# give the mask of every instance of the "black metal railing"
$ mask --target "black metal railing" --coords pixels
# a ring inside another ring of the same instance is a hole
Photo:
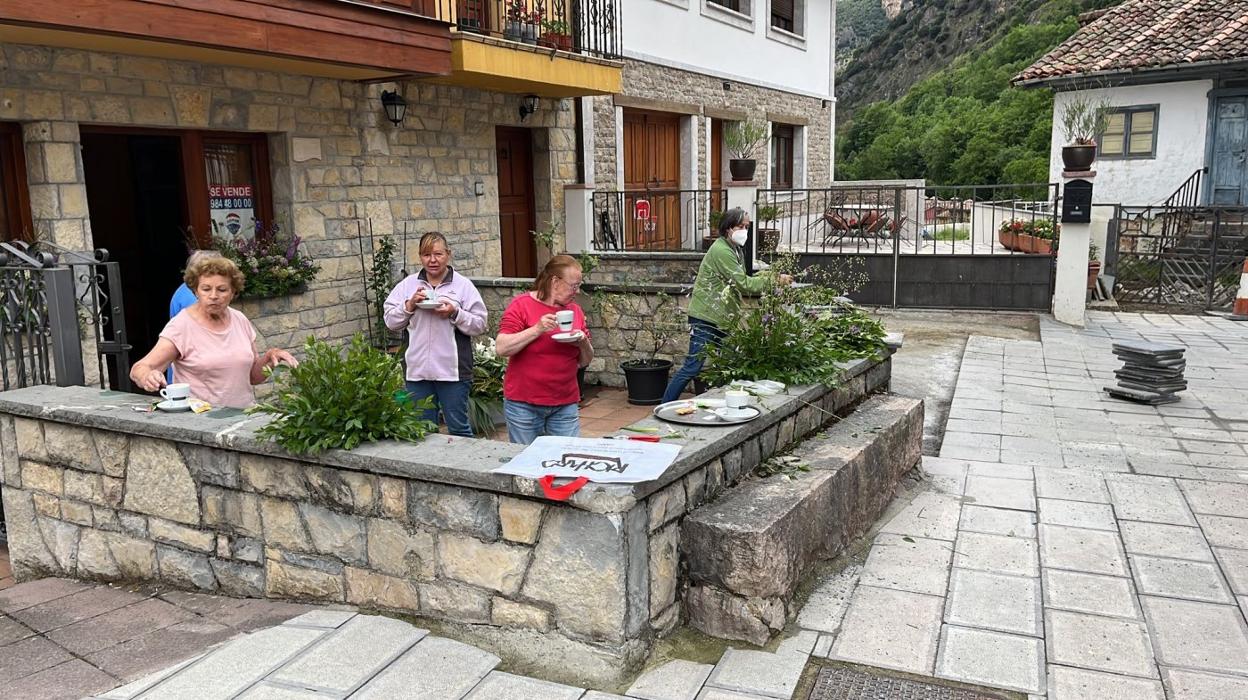
[[[110,371],[118,389],[129,391],[129,346],[126,342],[122,289],[118,264],[107,260],[107,251],[99,250],[88,253],[61,250],[47,242],[32,245],[18,241],[0,242],[0,385],[5,390],[40,384],[83,385],[86,381],[83,352],[84,341],[93,345],[96,352],[97,374],[101,388],[107,388]],[[79,326],[93,328],[93,337],[83,339]]]
[[[841,253],[955,254],[960,255],[1052,254],[1056,248],[1059,187],[1055,184],[931,186],[854,183],[822,189],[760,189],[753,214],[762,252]]]
[[[1116,253],[1107,272],[1115,277],[1114,297],[1121,304],[1149,306],[1164,310],[1227,310],[1233,305],[1248,248],[1248,208],[1179,206],[1125,207],[1119,206],[1110,225],[1110,244]]]
[[[591,199],[593,214],[593,247],[599,251],[701,251],[714,238],[713,223],[718,220],[716,213],[721,211],[727,195],[725,190],[629,190],[594,192]]]
[[[1197,169],[1162,205],[1166,208],[1183,207],[1194,207],[1200,205],[1200,190],[1204,168]]]
[[[454,23],[459,30],[547,48],[611,59],[622,57],[622,29],[620,21],[620,0],[442,0],[454,3]]]

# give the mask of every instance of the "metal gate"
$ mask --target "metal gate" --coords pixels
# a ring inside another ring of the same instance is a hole
[[[1248,246],[1248,208],[1231,207],[1168,206],[1154,207],[1118,207],[1110,224],[1106,272],[1115,278],[1115,298],[1119,303],[1177,310],[1229,310],[1234,302]]]
[[[860,267],[864,283],[849,294],[859,304],[900,308],[944,308],[1049,311],[1052,300],[1059,227],[1057,223],[1058,184],[967,186],[849,184],[826,189],[798,190],[760,190],[753,217],[761,254],[785,253],[796,254],[802,267],[819,266],[838,276],[847,268]]]
[[[96,356],[90,382],[104,388],[111,386],[129,392],[129,346],[126,341],[122,288],[118,264],[107,260],[108,252],[102,249],[87,253],[64,250],[46,242],[33,245],[18,241],[0,242],[0,388],[6,390],[41,384],[67,386],[88,384],[88,366],[84,364],[84,354]]]

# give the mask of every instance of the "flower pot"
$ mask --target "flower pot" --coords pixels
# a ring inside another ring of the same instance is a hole
[[[729,165],[732,181],[748,181],[753,180],[757,164],[756,159],[730,159]]]
[[[711,247],[718,236],[715,235],[702,236],[702,246],[701,251],[707,251]]]
[[[761,253],[771,253],[775,252],[779,243],[781,232],[777,229],[760,229],[759,247],[758,250]]]
[[[504,39],[512,41],[521,41],[523,36],[523,25],[519,22],[510,20],[505,23],[504,30]]]
[[[1087,285],[1087,290],[1094,290],[1096,286],[1096,281],[1099,275],[1101,267],[1101,264],[1099,260],[1092,260],[1088,262]]]
[[[1018,251],[1018,234],[1012,231],[999,231],[998,235],[998,239],[1002,247],[1008,250],[1014,251]]]
[[[567,34],[563,34],[548,32],[542,35],[540,44],[555,49],[569,52],[572,50],[571,41],[572,37]]]
[[[521,40],[523,43],[535,45],[537,44],[538,34],[538,27],[531,24],[521,25]]]
[[[1062,151],[1063,166],[1066,171],[1086,171],[1090,169],[1096,157],[1096,144],[1076,144],[1063,146]]]
[[[660,403],[668,382],[670,370],[672,366],[671,360],[632,360],[621,363],[621,368],[625,374],[629,403],[636,405],[656,405]]]

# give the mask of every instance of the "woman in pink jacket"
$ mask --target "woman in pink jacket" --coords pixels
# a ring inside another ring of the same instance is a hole
[[[430,232],[421,237],[419,248],[423,269],[404,279],[390,292],[384,304],[384,321],[391,330],[407,329],[410,341],[405,355],[407,391],[416,402],[432,396],[436,406],[425,411],[425,419],[437,422],[439,408],[452,435],[471,437],[472,432],[468,417],[468,398],[473,373],[472,338],[483,333],[487,325],[487,309],[478,291],[468,278],[455,272],[450,264],[451,251],[442,233]]]

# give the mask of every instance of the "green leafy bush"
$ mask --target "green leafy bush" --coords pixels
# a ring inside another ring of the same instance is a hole
[[[845,361],[878,355],[884,349],[882,325],[855,307],[838,307],[817,312],[811,310],[812,305],[824,305],[854,288],[819,283],[807,288],[777,287],[764,292],[755,303],[743,306],[735,322],[730,324],[722,344],[707,346],[703,378],[712,385],[723,385],[736,380],[770,379],[793,385],[821,383],[833,386],[838,380]],[[819,277],[815,270],[797,271],[795,258],[781,255],[773,265],[775,272],[790,271],[809,278]],[[858,283],[858,277],[846,277]]]
[[[251,408],[249,412],[273,415],[274,420],[257,431],[259,435],[270,438],[289,451],[297,454],[322,452],[327,449],[353,449],[362,443],[388,439],[418,441],[437,429],[435,424],[422,419],[421,411],[432,406],[432,399],[414,403],[406,392],[398,359],[372,347],[363,334],[356,333],[344,353],[325,342],[309,337],[305,344],[305,358],[296,368],[281,368],[275,372],[276,387],[267,400]]]

